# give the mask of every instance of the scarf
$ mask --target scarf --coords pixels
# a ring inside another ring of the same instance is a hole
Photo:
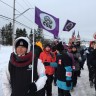
[[[19,56],[14,53],[11,54],[10,60],[11,64],[12,64],[17,67],[24,67],[30,65],[32,62],[32,52],[27,53],[25,56]]]

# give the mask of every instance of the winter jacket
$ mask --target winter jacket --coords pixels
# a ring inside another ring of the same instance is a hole
[[[57,82],[56,82],[58,87],[61,89],[66,90],[71,90],[72,88],[72,60],[70,56],[66,53],[62,54],[58,54],[57,57],[56,61],[58,65],[57,70]]]
[[[80,52],[79,54],[76,50],[76,52],[72,52],[75,62],[75,69],[74,67],[73,71],[77,71],[80,70],[80,63],[82,59],[81,58]]]
[[[40,57],[39,57],[42,61],[44,63],[44,62],[49,62],[50,64],[51,62],[55,62],[56,61],[55,55],[52,53],[51,52],[46,52],[46,51],[41,52]],[[51,67],[51,66],[45,66],[46,71],[45,71],[47,75],[53,75],[55,70],[54,67]],[[53,56],[52,56],[53,55]],[[53,57],[54,56],[54,57]]]
[[[86,49],[87,59],[87,63],[88,65],[91,64],[91,58],[93,53],[92,53],[94,50],[94,48],[90,47],[88,47],[87,51]]]
[[[28,91],[29,87],[31,83],[32,73],[33,72],[34,84],[35,83],[37,88],[37,92],[38,91],[43,88],[46,82],[47,78],[45,74],[45,70],[44,65],[43,65],[41,60],[39,59],[34,58],[34,66],[32,64],[32,52],[29,52],[30,47],[28,45],[29,50],[28,48],[27,54],[26,54],[23,56],[18,56],[15,51],[11,54],[10,58],[9,63],[5,71],[4,72],[3,76],[2,80],[3,78],[2,86],[4,94],[4,96],[26,96],[26,94]],[[18,40],[20,39],[16,39],[16,41]],[[17,42],[15,42],[14,47],[16,43]],[[27,41],[26,38],[25,40]],[[31,67],[33,66],[33,68]],[[33,69],[33,71],[32,70]]]
[[[67,90],[71,90],[72,88],[72,62],[73,64],[72,59],[67,52],[62,54],[58,53],[56,58],[56,62],[54,62],[50,63],[50,66],[55,67],[57,68],[56,75],[57,73],[57,77],[55,78],[57,78],[57,82],[55,83],[57,83],[57,87],[61,88],[59,89]]]
[[[94,68],[96,73],[96,49],[94,49],[92,53],[91,57],[90,61],[91,59],[91,64]]]

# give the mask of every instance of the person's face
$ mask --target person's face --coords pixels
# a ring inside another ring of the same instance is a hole
[[[74,48],[73,46],[72,51],[75,52],[76,50],[75,46]]]
[[[22,46],[18,46],[16,49],[16,53],[19,55],[23,55],[27,52],[27,48]]]
[[[48,45],[45,49],[47,52],[51,50],[51,49]]]

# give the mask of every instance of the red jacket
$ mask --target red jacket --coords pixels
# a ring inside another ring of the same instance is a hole
[[[42,60],[43,64],[45,62],[55,62],[56,61],[56,57],[54,53],[50,53],[50,52],[43,51],[43,53],[42,51],[39,58]],[[53,75],[55,70],[53,67],[49,66],[45,66],[46,72],[45,70],[46,74],[51,75]],[[52,57],[52,55],[53,55],[53,56]]]

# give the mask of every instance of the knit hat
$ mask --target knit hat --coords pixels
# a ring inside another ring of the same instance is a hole
[[[61,52],[62,51],[64,50],[64,45],[63,47],[62,42],[61,42],[57,44],[56,49]]]
[[[51,46],[48,42],[47,44],[45,44],[44,48],[49,47],[51,48]]]
[[[22,46],[26,48],[28,48],[28,42],[27,41],[23,39],[19,39],[16,43],[15,48],[19,47],[17,46]]]

